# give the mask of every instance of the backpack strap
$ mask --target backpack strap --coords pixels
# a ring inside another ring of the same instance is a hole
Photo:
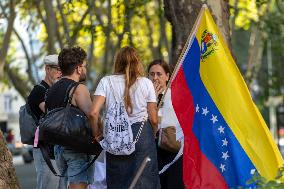
[[[44,159],[49,168],[55,176],[62,177],[67,177],[64,175],[58,174],[54,168],[51,162],[48,151],[49,150],[47,145],[45,144],[39,143],[39,146]],[[78,175],[85,171],[94,163],[98,156],[94,156],[91,162],[87,164],[87,166],[77,173],[73,175],[72,175],[68,177],[73,177]]]
[[[143,120],[141,125],[136,136],[134,142],[133,140],[134,144],[138,142],[139,139],[143,129],[144,125],[146,121],[146,120],[147,119]],[[120,101],[117,100],[117,96],[115,94],[115,90],[113,88],[110,77],[108,77],[108,81],[112,92],[114,96],[116,102],[118,103]]]
[[[109,84],[114,97],[116,102],[118,103],[119,101],[118,102],[118,97],[117,97],[114,89],[112,85],[110,76],[109,75],[108,80]]]
[[[45,89],[47,89],[43,84],[40,83],[36,85],[39,86]]]
[[[32,117],[36,124],[37,126],[39,121],[36,116],[32,111],[30,106],[27,102],[25,105],[27,111]]]

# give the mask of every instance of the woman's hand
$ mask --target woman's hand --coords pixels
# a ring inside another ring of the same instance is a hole
[[[103,139],[103,135],[101,134],[98,135],[94,137],[94,142],[99,142]]]
[[[103,124],[100,116],[98,119],[98,130],[95,136],[96,137],[94,137],[97,142],[101,141],[103,138]]]
[[[162,85],[159,85],[161,84],[157,81],[156,81],[153,83],[156,95],[157,99],[158,97],[158,95],[163,93],[164,89],[163,89]]]

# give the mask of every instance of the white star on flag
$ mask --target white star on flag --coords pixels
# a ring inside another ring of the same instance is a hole
[[[256,170],[257,169],[251,169],[250,173],[251,175],[255,174]]]
[[[226,169],[225,168],[225,164],[221,164],[219,168],[220,168],[223,173]]]
[[[226,139],[225,137],[225,139],[221,141],[223,142],[222,146],[227,146],[228,142]]]
[[[212,118],[209,120],[212,120],[213,124],[218,121],[217,118],[217,116],[214,116],[212,113]]]
[[[196,112],[199,112],[199,108],[198,103],[196,107]]]
[[[223,153],[225,152],[222,152],[222,158],[226,160],[228,160],[226,159],[230,157],[228,154],[228,150],[227,152]]]
[[[225,133],[224,132],[225,127],[222,127],[220,124],[220,127],[218,129],[221,135],[221,133]]]
[[[206,108],[202,108],[202,112],[203,110],[202,115],[205,115],[206,117],[207,113],[209,113],[208,109],[207,111],[207,106]]]

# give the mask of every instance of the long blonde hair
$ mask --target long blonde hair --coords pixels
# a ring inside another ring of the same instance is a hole
[[[133,47],[125,46],[125,47],[121,48],[116,54],[114,62],[114,74],[125,74],[125,84],[124,99],[126,108],[128,112],[128,113],[132,113],[133,107],[132,105],[130,96],[129,91],[131,87],[136,81],[138,77],[144,76],[144,71],[142,63],[141,63],[137,52]]]

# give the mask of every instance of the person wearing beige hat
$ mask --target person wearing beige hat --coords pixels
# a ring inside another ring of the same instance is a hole
[[[58,55],[49,55],[45,57],[44,60],[46,75],[44,81],[50,86],[56,82],[61,76],[61,72],[58,63]]]
[[[27,99],[27,103],[29,104],[31,111],[34,115],[37,120],[38,121],[45,111],[45,95],[47,90],[61,77],[61,73],[60,69],[58,65],[58,55],[47,55],[43,61],[45,65],[45,76],[43,80],[39,84],[35,85]],[[37,184],[36,189],[61,189],[67,188],[63,181],[61,187],[59,184],[59,179],[51,172],[43,158],[40,148],[33,148],[33,155],[37,178]]]

